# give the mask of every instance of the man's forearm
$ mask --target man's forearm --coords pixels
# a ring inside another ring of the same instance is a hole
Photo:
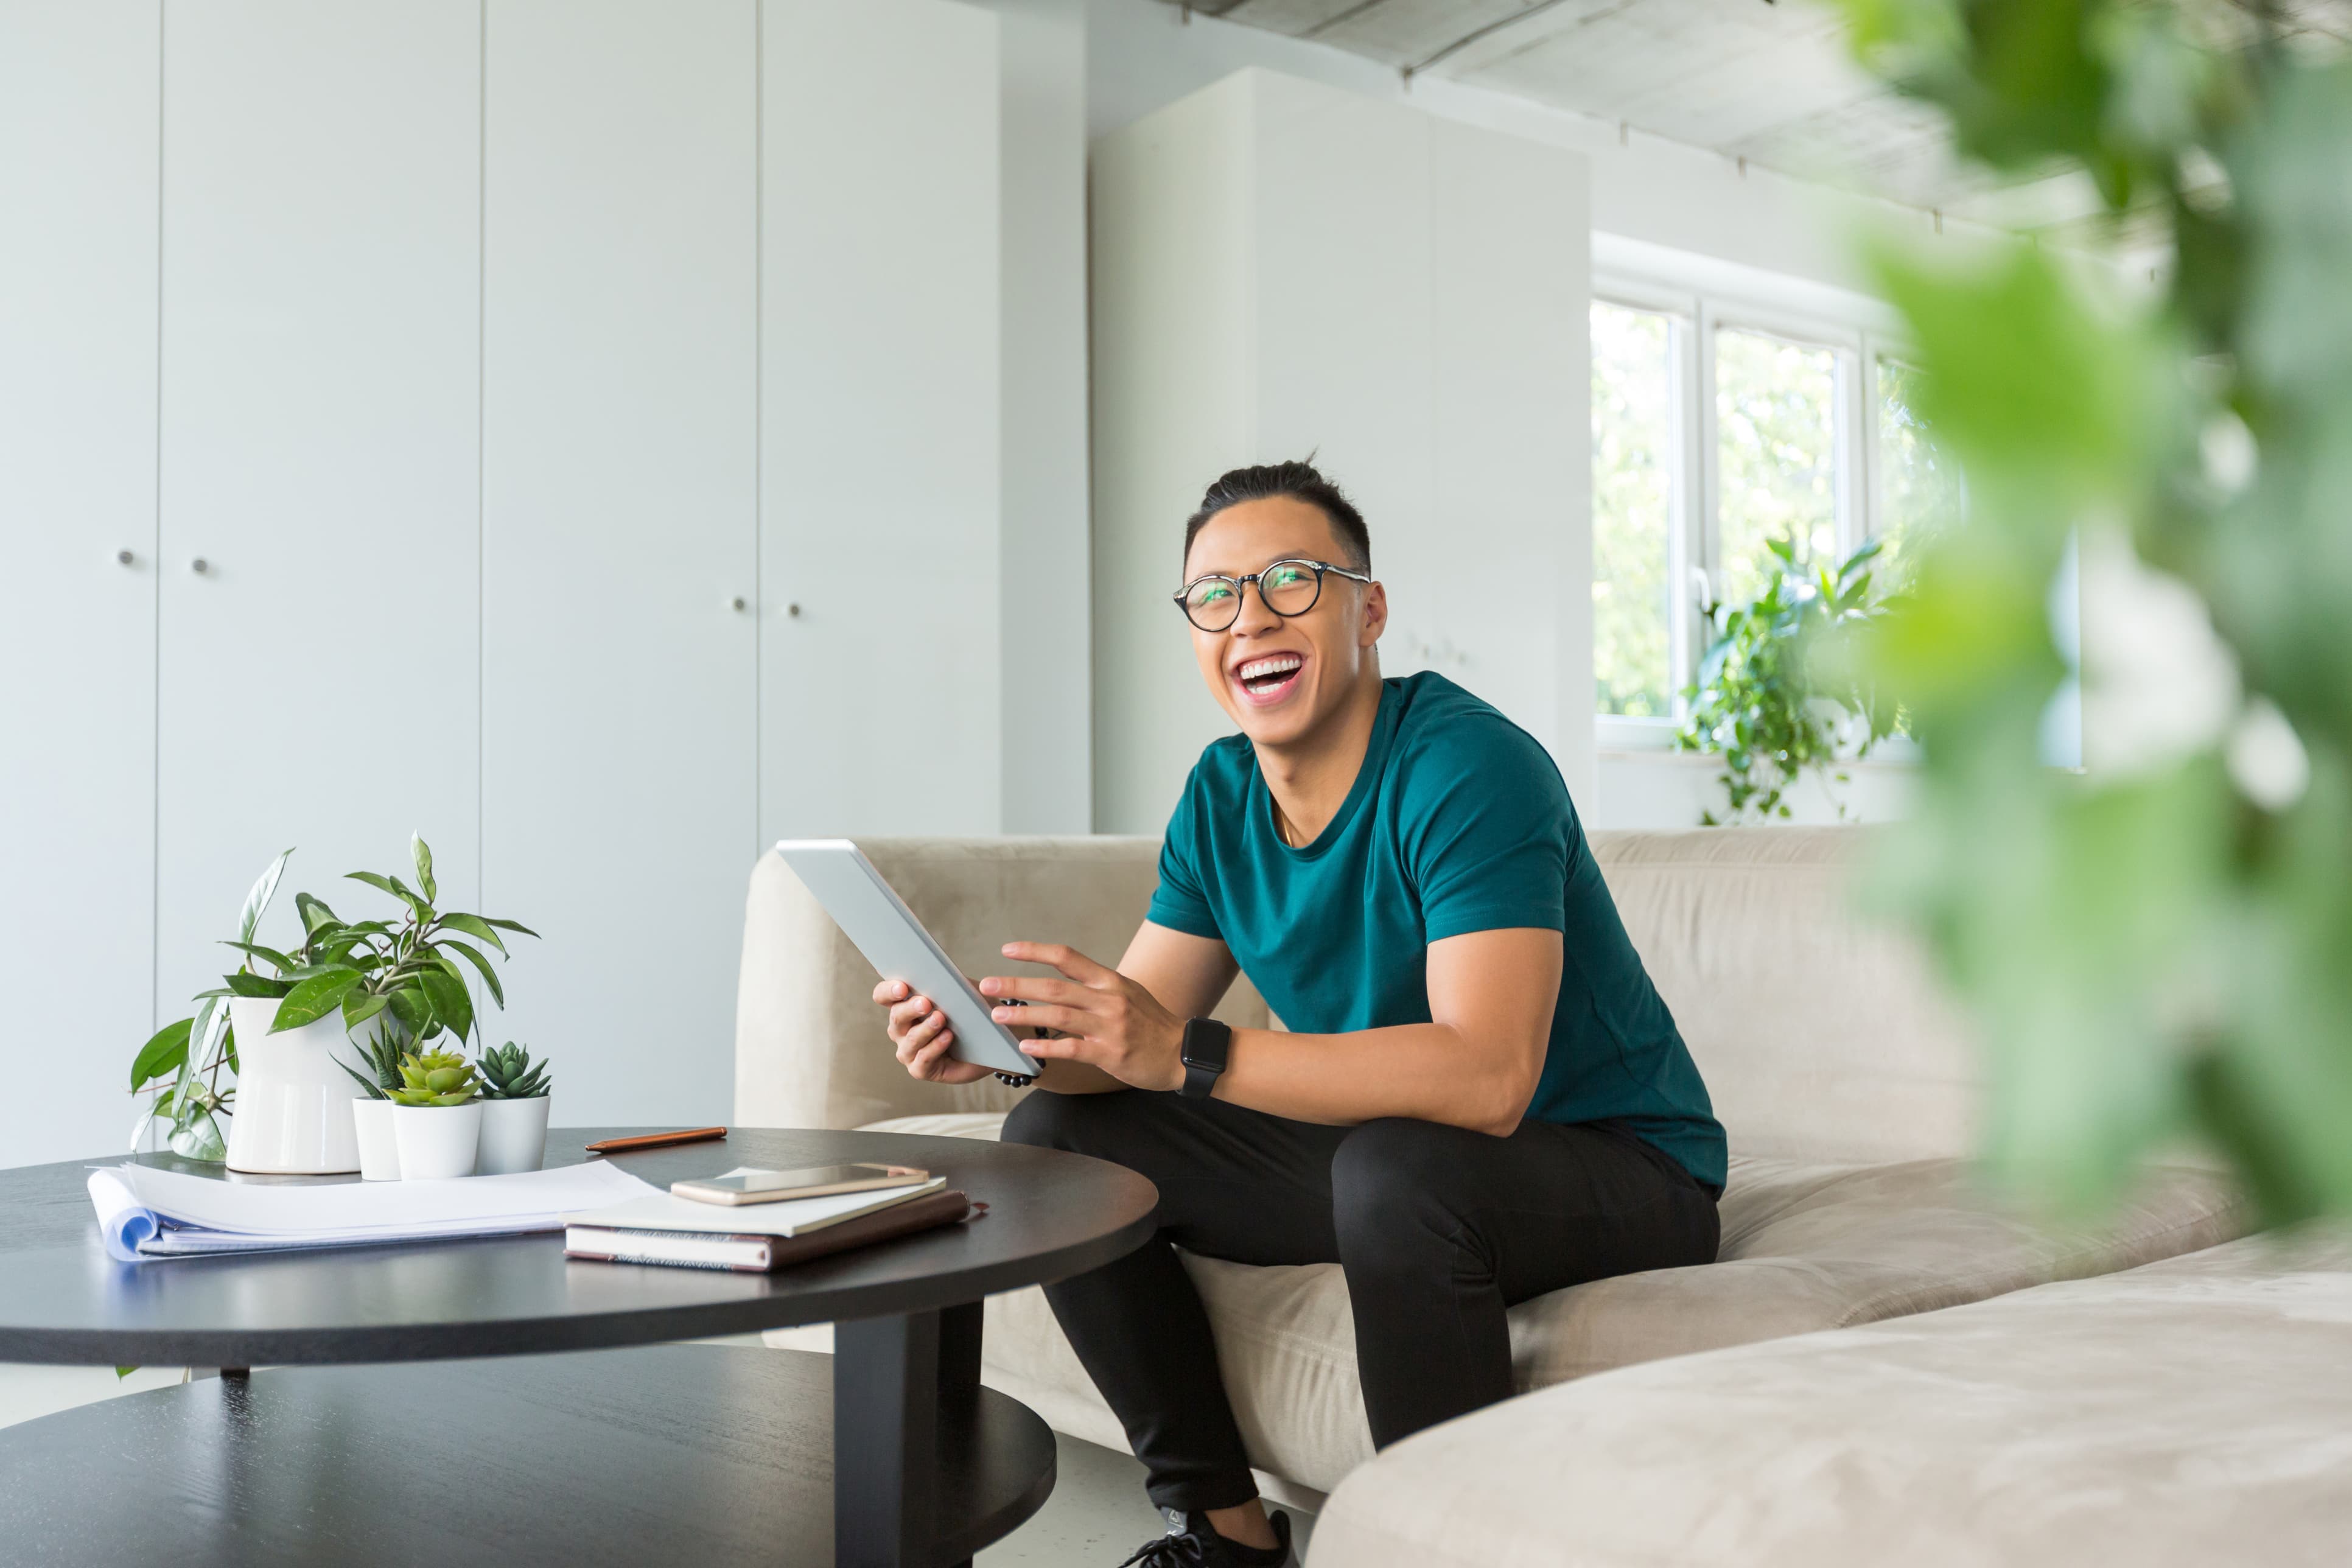
[[[1468,1041],[1455,1026],[1433,1023],[1388,1027],[1339,1035],[1307,1035],[1255,1029],[1235,1031],[1228,1068],[1219,1078],[1214,1094],[1235,1104],[1294,1120],[1334,1125],[1351,1125],[1385,1117],[1410,1117],[1505,1136],[1517,1126],[1533,1095],[1541,1063],[1540,1044],[1505,1047],[1501,1041]]]

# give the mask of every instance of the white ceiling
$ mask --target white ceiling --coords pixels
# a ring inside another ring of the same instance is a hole
[[[1815,0],[1192,0],[1192,11],[1331,45],[1412,73],[1440,77],[1603,119],[1783,173],[1918,207],[2064,239],[2088,237],[2099,202],[2079,174],[2001,181],[1955,161],[1938,113],[1895,95],[1852,62],[1837,12]],[[2352,0],[2284,0],[2279,6],[2313,42],[2333,48],[2352,38]],[[2252,0],[2197,0],[2226,16]]]

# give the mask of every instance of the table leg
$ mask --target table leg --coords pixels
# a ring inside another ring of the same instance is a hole
[[[982,1309],[974,1303],[943,1310],[836,1323],[834,1395],[835,1562],[838,1568],[936,1568],[927,1561],[935,1530],[939,1423],[969,1419],[977,1404]]]

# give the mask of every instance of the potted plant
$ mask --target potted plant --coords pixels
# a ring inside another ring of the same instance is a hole
[[[167,1147],[186,1158],[226,1162],[235,1169],[263,1173],[327,1173],[358,1169],[356,1134],[329,1049],[349,1037],[341,1019],[287,1015],[286,1003],[311,973],[341,957],[331,933],[308,915],[309,895],[296,895],[305,909],[306,935],[292,952],[280,952],[253,941],[292,851],[275,858],[250,889],[240,915],[238,937],[224,942],[243,952],[246,961],[216,988],[199,994],[193,1016],[165,1026],[141,1048],[131,1070],[133,1091],[153,1091],[134,1131],[134,1146],[156,1120],[168,1123]],[[224,1068],[236,1082],[223,1086]]]
[[[406,1084],[400,1071],[401,1055],[396,1033],[389,1023],[379,1018],[370,1037],[355,1041],[366,1059],[366,1073],[339,1063],[364,1092],[352,1102],[357,1129],[361,1175],[364,1181],[400,1180],[401,1173],[391,1093]]]
[[[1829,786],[1850,782],[1840,764],[1862,758],[1900,725],[1902,715],[1873,690],[1822,668],[1811,656],[1816,646],[1874,622],[1887,613],[1887,601],[1874,587],[1873,563],[1884,542],[1872,539],[1841,563],[1815,564],[1801,559],[1791,539],[1769,540],[1773,575],[1761,594],[1744,605],[1713,605],[1706,611],[1717,632],[1701,662],[1696,683],[1685,690],[1689,714],[1675,739],[1678,749],[1720,754],[1730,821],[1790,816],[1784,794],[1808,768],[1816,772],[1842,818],[1846,806]],[[1715,813],[1706,812],[1703,825],[1719,825]]]
[[[510,1041],[502,1047],[483,1050],[478,1063],[482,1100],[482,1124],[477,1170],[479,1174],[499,1174],[538,1170],[542,1163],[549,1114],[551,1086],[546,1061],[533,1062],[525,1048]]]
[[[473,1065],[455,1052],[438,1050],[405,1055],[398,1065],[403,1086],[390,1091],[401,1175],[404,1180],[456,1178],[470,1175],[475,1170],[482,1121],[478,1081]]]
[[[254,935],[289,857],[278,856],[248,896],[236,942],[247,962],[221,989],[201,994],[195,1016],[158,1032],[133,1063],[133,1089],[159,1089],[145,1116],[171,1116],[170,1147],[189,1158],[226,1160],[234,1170],[320,1173],[360,1169],[357,1111],[328,1047],[348,1039],[373,1064],[368,1041],[384,1041],[402,1053],[446,1033],[462,1041],[476,1026],[468,971],[478,974],[501,1006],[503,989],[485,947],[507,954],[500,930],[536,935],[515,921],[438,910],[431,851],[420,836],[411,836],[411,857],[419,891],[394,876],[356,871],[349,877],[392,895],[403,907],[395,920],[342,921],[325,902],[304,892],[294,897],[304,931],[300,945],[289,953],[255,943]],[[232,1117],[225,1139],[217,1120],[236,1090],[218,1087],[223,1066],[237,1076],[244,1115]]]

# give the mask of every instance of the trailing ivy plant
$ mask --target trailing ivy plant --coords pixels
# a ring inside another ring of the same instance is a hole
[[[1841,563],[1814,565],[1800,560],[1791,540],[1768,541],[1777,568],[1762,594],[1746,605],[1708,606],[1716,634],[1685,695],[1687,715],[1675,738],[1678,749],[1720,755],[1729,816],[1703,813],[1704,824],[1790,816],[1785,794],[1809,767],[1817,773],[1843,817],[1845,805],[1828,786],[1850,782],[1838,764],[1864,755],[1896,727],[1897,715],[1865,681],[1833,675],[1811,656],[1826,635],[1849,633],[1886,612],[1873,592],[1873,564],[1883,542],[1872,539]]]
[[[216,1161],[225,1156],[226,1140],[215,1118],[232,1108],[235,1087],[219,1082],[224,1068],[234,1076],[237,1058],[226,1000],[245,986],[268,986],[277,981],[254,973],[250,943],[292,852],[290,848],[274,858],[247,893],[239,916],[238,938],[226,943],[247,952],[246,962],[218,987],[198,994],[193,1016],[167,1024],[137,1052],[131,1071],[131,1093],[152,1093],[132,1129],[134,1149],[151,1122],[160,1118],[168,1122],[167,1147],[190,1160]]]
[[[2284,5],[2181,0],[1842,0],[1863,64],[1949,118],[1960,153],[2002,172],[2085,172],[2116,235],[2144,247],[2126,276],[2020,243],[1929,261],[1881,243],[1872,259],[1917,350],[1922,412],[1967,475],[1970,518],[1923,551],[1910,604],[1871,630],[1865,658],[1910,709],[1925,758],[1917,815],[1890,840],[1879,896],[1916,923],[1979,1024],[1991,1071],[1987,1152],[2011,1184],[2088,1210],[2114,1200],[2147,1153],[2193,1135],[2228,1152],[2273,1219],[2352,1210],[2352,61]],[[2085,766],[2079,773],[2042,765],[2043,719],[2078,680]],[[2050,598],[2072,540],[2079,542],[2080,651],[2053,633]]]
[[[132,1092],[156,1091],[134,1131],[134,1142],[152,1117],[169,1120],[168,1147],[189,1159],[223,1159],[226,1144],[215,1116],[233,1110],[234,1087],[219,1084],[221,1070],[236,1071],[236,1045],[226,1001],[232,996],[278,998],[271,1033],[299,1028],[339,1012],[347,1029],[358,1031],[373,1018],[379,1028],[363,1035],[383,1093],[401,1082],[395,1068],[400,1056],[446,1033],[460,1044],[477,1030],[469,969],[503,1007],[502,984],[485,946],[507,956],[500,931],[537,935],[514,921],[439,910],[431,851],[420,836],[411,837],[414,889],[396,876],[362,871],[347,875],[399,900],[393,919],[344,921],[324,901],[306,892],[294,895],[303,937],[291,952],[263,946],[253,939],[292,851],[278,856],[248,894],[232,945],[246,962],[217,988],[199,994],[194,1016],[164,1026],[141,1048],[131,1068]],[[387,1084],[381,1053],[387,1051],[395,1068]]]

